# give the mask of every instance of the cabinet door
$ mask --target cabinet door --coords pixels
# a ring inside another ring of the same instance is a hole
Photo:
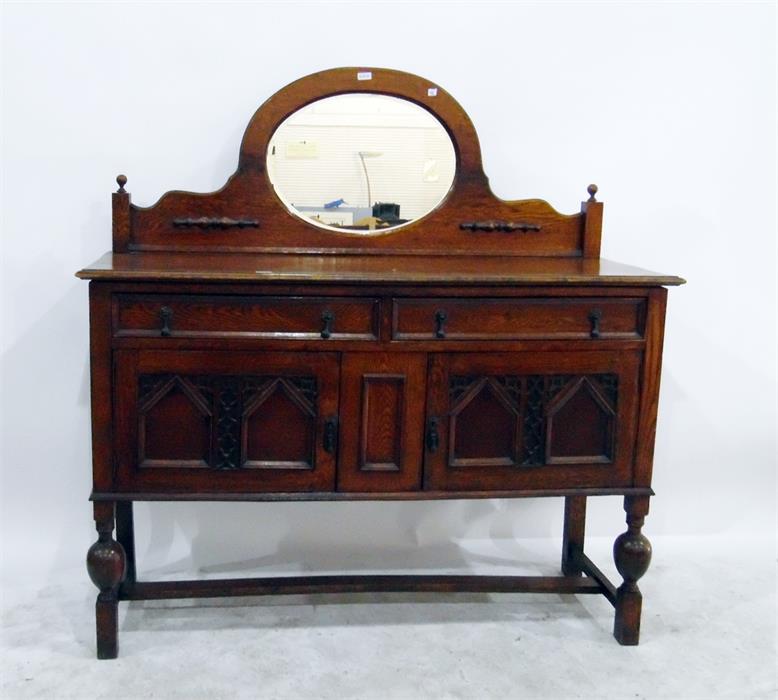
[[[334,489],[339,364],[336,354],[142,351],[122,350],[117,352],[115,418],[117,453],[117,479],[121,489],[172,489],[184,492],[326,490]]]
[[[431,362],[426,441],[425,487],[432,490],[480,490],[626,486],[631,482],[632,453],[637,421],[639,352],[593,352],[574,353],[554,352],[539,353],[434,355]]]
[[[343,356],[341,375],[341,443],[338,467],[338,489],[342,491],[362,491],[377,492],[419,490],[421,486],[422,449],[427,361],[424,353],[348,353]]]

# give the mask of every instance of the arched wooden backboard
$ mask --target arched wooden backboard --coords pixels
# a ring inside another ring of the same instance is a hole
[[[589,186],[590,197],[577,215],[562,215],[546,202],[538,199],[507,201],[493,195],[482,167],[478,137],[470,119],[455,99],[436,83],[416,75],[387,69],[354,67],[327,70],[301,78],[277,92],[260,107],[250,119],[241,144],[237,170],[220,190],[208,194],[170,190],[149,208],[131,204],[124,175],[117,178],[121,188],[113,196],[113,252],[150,251],[259,252],[449,255],[599,257],[602,204],[593,200],[597,187]],[[266,154],[271,137],[281,122],[300,108],[319,99],[345,93],[376,93],[409,100],[429,111],[442,123],[452,140],[458,163],[449,194],[430,213],[401,227],[370,234],[325,230],[290,213],[275,192],[267,173]]]

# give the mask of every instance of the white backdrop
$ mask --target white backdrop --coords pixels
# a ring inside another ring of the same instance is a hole
[[[72,274],[110,248],[110,195],[117,172],[127,173],[134,203],[149,206],[167,189],[209,191],[220,187],[235,167],[242,132],[257,106],[286,83],[316,70],[343,65],[384,66],[417,73],[447,89],[468,111],[480,135],[486,172],[497,195],[507,198],[544,197],[562,212],[576,212],[589,182],[597,182],[605,208],[603,257],[686,277],[690,284],[670,292],[652,510],[644,531],[649,535],[775,532],[776,324],[776,113],[775,4],[400,3],[283,3],[275,4],[7,4],[3,5],[2,373],[2,556],[6,581],[79,567],[94,534],[89,503],[90,475],[87,320],[87,286]],[[283,569],[301,557],[314,569],[336,560],[368,565],[370,547],[401,554],[379,560],[401,567],[423,561],[409,553],[418,544],[441,566],[456,566],[461,559],[451,541],[557,534],[561,529],[561,500],[391,504],[139,505],[139,552],[144,568],[171,561],[183,569],[271,562]],[[591,499],[589,533],[615,537],[624,527],[620,501]]]

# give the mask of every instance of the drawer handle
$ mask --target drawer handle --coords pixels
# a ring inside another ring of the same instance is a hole
[[[337,417],[330,417],[325,421],[324,426],[322,447],[325,451],[331,454],[335,453],[337,441]]]
[[[444,326],[447,320],[447,315],[446,310],[440,309],[435,312],[435,336],[438,338],[445,338],[446,335]]]
[[[330,310],[325,310],[322,314],[321,318],[323,325],[322,329],[320,334],[323,339],[329,339],[332,334],[332,326],[334,319],[334,315]]]
[[[600,309],[595,309],[590,312],[589,316],[589,320],[591,325],[590,332],[590,338],[599,338],[601,334],[600,326],[600,322],[602,317],[602,313]]]
[[[437,452],[440,443],[440,439],[438,429],[439,420],[436,416],[429,419],[426,437],[426,445],[428,452],[433,453]]]
[[[161,336],[166,337],[171,336],[171,326],[173,314],[173,309],[167,306],[163,306],[160,310],[161,327],[160,332]]]

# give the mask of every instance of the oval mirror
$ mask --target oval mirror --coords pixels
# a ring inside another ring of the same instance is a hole
[[[332,230],[359,233],[379,233],[419,219],[437,207],[449,191],[454,179],[456,159],[453,143],[440,121],[427,110],[409,100],[373,93],[348,93],[317,100],[296,111],[281,123],[270,139],[267,155],[268,174],[275,191],[290,212],[318,226]]]

